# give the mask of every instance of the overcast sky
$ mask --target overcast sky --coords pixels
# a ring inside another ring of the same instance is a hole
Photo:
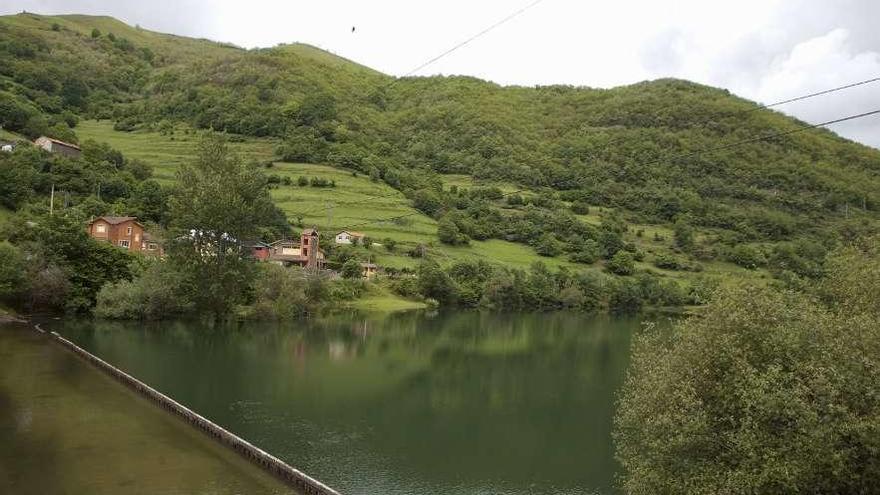
[[[544,0],[526,12],[416,74],[467,74],[505,84],[568,84],[607,88],[662,77],[679,77],[729,89],[736,94],[765,103],[880,76],[880,0],[740,0],[736,2],[711,0]],[[151,30],[231,42],[250,49],[297,41],[312,44],[384,72],[400,76],[535,0],[454,0],[432,1],[394,0],[277,0],[2,0],[0,13],[27,11],[49,14],[74,13],[110,15]],[[880,109],[880,82],[843,92],[778,108],[813,123]],[[880,115],[832,127],[837,133],[880,148]]]

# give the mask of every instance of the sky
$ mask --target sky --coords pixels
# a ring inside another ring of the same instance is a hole
[[[734,93],[764,104],[880,76],[880,0],[740,0],[736,2],[713,0],[543,0],[526,11],[415,74],[466,74],[508,85],[565,84],[605,88],[665,77],[677,77],[728,89]],[[31,12],[46,14],[74,13],[109,15],[151,30],[224,41],[248,48],[295,42],[309,43],[391,75],[402,75],[536,0],[319,0],[1,0],[0,13]],[[880,81],[831,95],[778,107],[782,111],[814,124],[880,108]],[[880,114],[830,127],[841,135],[880,148]]]

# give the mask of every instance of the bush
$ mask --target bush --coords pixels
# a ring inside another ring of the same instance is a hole
[[[362,270],[360,262],[356,258],[351,258],[345,262],[342,266],[340,273],[343,278],[350,279],[358,279],[362,277]]]
[[[601,256],[601,249],[596,241],[588,239],[578,246],[575,251],[570,254],[569,258],[572,262],[588,264],[592,264],[599,260]]]
[[[631,314],[639,312],[642,308],[643,302],[642,288],[638,282],[630,279],[620,279],[611,285],[609,297],[609,309],[612,313],[619,314]]]
[[[562,246],[553,234],[545,233],[537,241],[535,248],[536,253],[541,256],[550,257],[558,256],[562,251]]]
[[[131,281],[125,280],[105,285],[97,295],[96,316],[111,319],[143,319],[148,320],[163,319],[186,314],[192,311],[193,305],[187,298],[183,289],[184,277],[165,262],[157,261],[150,264],[140,276]]]
[[[653,262],[654,265],[659,268],[669,270],[681,270],[683,267],[683,265],[679,259],[674,256],[667,254],[661,254],[656,256]]]
[[[589,204],[583,201],[574,201],[571,206],[571,211],[576,214],[581,215],[588,215],[590,211]]]
[[[752,270],[764,265],[766,262],[764,255],[755,247],[741,244],[730,249],[727,256],[728,260],[742,267]]]
[[[439,222],[437,232],[439,240],[444,244],[455,245],[465,245],[469,243],[469,240],[467,236],[461,232],[455,222],[448,218],[444,218]]]
[[[25,258],[24,254],[16,247],[6,242],[0,242],[0,300],[7,300],[18,299],[25,295],[27,291],[27,282]]]
[[[624,276],[633,274],[635,270],[635,256],[629,252],[621,250],[616,253],[607,263],[606,266],[609,271],[615,274]]]
[[[880,375],[880,320],[860,313],[858,304],[836,313],[806,295],[753,286],[730,288],[718,294],[701,317],[682,320],[671,332],[653,331],[637,339],[627,380],[622,390],[614,428],[617,457],[623,466],[622,487],[625,493],[872,493],[880,483],[880,396],[876,393]],[[870,286],[876,288],[880,282],[876,277]]]

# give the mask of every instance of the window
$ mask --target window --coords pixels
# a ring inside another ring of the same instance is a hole
[[[302,253],[303,256],[308,256],[308,250],[307,248],[303,248]]]
[[[95,230],[98,233],[105,233],[106,231],[106,225],[102,223],[96,225]]]
[[[128,249],[130,245],[130,244],[128,240],[120,240],[119,242],[119,246]]]
[[[131,235],[132,233],[132,227],[127,227],[126,232],[127,235]]]
[[[308,238],[304,238],[303,241],[303,245],[306,246],[309,244],[309,240]]]
[[[157,244],[153,243],[149,243],[147,249],[151,251],[153,251],[157,249]]]

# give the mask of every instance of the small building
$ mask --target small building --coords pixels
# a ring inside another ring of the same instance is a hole
[[[361,262],[362,276],[363,278],[370,279],[374,277],[378,272],[378,265],[370,262]]]
[[[80,156],[81,150],[79,146],[52,138],[45,136],[41,136],[34,141],[35,145],[51,153],[56,153],[75,158]]]
[[[272,247],[268,244],[260,241],[246,241],[242,243],[242,247],[246,250],[251,258],[260,261],[265,261],[269,259]]]
[[[15,142],[3,140],[0,140],[0,152],[5,152],[10,153],[14,151],[15,146]]]
[[[323,269],[325,264],[325,254],[320,248],[319,234],[317,230],[313,228],[304,230],[298,242],[290,239],[277,241],[269,245],[270,247],[268,261],[287,266],[298,266],[309,269]]]
[[[365,234],[359,232],[349,231],[339,231],[335,236],[335,244],[351,244],[354,242],[362,242],[365,237]]]
[[[102,216],[94,219],[88,224],[88,234],[93,238],[100,241],[105,241],[121,248],[151,256],[164,256],[161,241],[145,231],[143,224],[137,221],[137,217],[121,216]]]

